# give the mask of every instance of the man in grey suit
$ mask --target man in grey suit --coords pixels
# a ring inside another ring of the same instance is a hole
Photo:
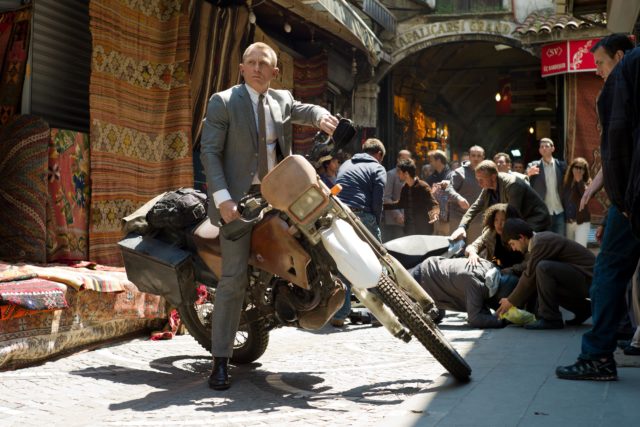
[[[258,42],[251,45],[244,51],[240,71],[245,83],[215,94],[210,99],[204,123],[201,145],[201,158],[207,178],[208,191],[214,202],[209,204],[209,216],[215,225],[221,221],[228,223],[240,218],[237,203],[244,195],[259,191],[260,179],[283,158],[292,153],[292,123],[316,126],[332,135],[339,120],[322,107],[297,102],[289,91],[270,89],[270,81],[278,75],[277,56],[274,50],[266,44]],[[209,380],[210,387],[217,390],[229,389],[228,360],[232,355],[235,336],[238,328],[245,292],[248,282],[248,264],[251,232],[237,240],[231,241],[220,235],[221,254],[223,259],[222,274],[216,292],[216,298],[212,321],[212,352],[214,357],[213,370]]]

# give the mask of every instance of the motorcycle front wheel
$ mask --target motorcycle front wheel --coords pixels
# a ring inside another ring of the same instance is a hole
[[[260,320],[249,322],[243,309],[234,344],[232,362],[238,364],[246,364],[251,363],[260,358],[266,350],[269,340],[269,332],[264,321]],[[185,325],[189,332],[201,346],[210,352],[212,348],[212,336],[211,332],[213,307],[215,300],[215,289],[207,288],[208,295],[204,302],[198,301],[192,304],[184,304],[178,307],[181,320]]]
[[[434,357],[437,361],[459,381],[465,382],[469,380],[471,368],[457,351],[452,347],[432,320],[426,316],[422,316],[416,311],[415,306],[399,287],[387,276],[383,275],[377,287],[378,293],[386,305],[391,309],[401,322],[420,342]]]

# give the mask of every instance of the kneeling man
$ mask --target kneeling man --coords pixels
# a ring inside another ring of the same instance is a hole
[[[449,259],[438,256],[434,256],[427,259],[417,266],[412,268],[411,272],[416,281],[421,285],[434,300],[439,309],[467,312],[470,326],[480,328],[500,328],[506,326],[508,322],[497,317],[491,313],[490,308],[497,308],[499,299],[510,294],[516,284],[512,275],[501,276],[500,271],[494,264],[481,258],[476,266],[469,266],[466,258],[457,258]]]
[[[498,314],[505,313],[511,306],[523,306],[537,291],[538,305],[537,313],[538,321],[525,325],[526,329],[562,329],[564,325],[559,305],[575,313],[574,319],[567,321],[567,325],[580,325],[591,316],[591,305],[588,299],[595,260],[593,253],[578,243],[553,232],[541,232],[535,233],[528,223],[520,219],[509,218],[503,227],[503,240],[508,243],[512,250],[521,252],[525,254],[526,267],[515,289],[508,297],[501,300]]]

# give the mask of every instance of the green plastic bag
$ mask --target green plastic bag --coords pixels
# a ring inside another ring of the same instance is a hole
[[[525,310],[519,309],[515,306],[510,308],[507,312],[499,316],[501,319],[505,319],[514,324],[518,325],[523,326],[529,323],[536,321],[535,315]]]

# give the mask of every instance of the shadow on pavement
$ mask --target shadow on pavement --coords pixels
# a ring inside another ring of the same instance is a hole
[[[432,381],[418,379],[381,382],[333,392],[331,387],[323,386],[324,377],[306,372],[273,372],[261,369],[262,364],[232,365],[230,371],[234,386],[223,392],[211,390],[207,383],[211,365],[211,358],[200,355],[196,356],[183,355],[156,359],[149,363],[149,367],[155,370],[138,369],[116,365],[110,365],[71,371],[75,375],[124,384],[135,385],[143,384],[155,389],[145,396],[128,399],[124,395],[120,402],[110,404],[109,409],[113,411],[130,410],[142,412],[155,411],[173,406],[197,406],[196,410],[227,413],[257,411],[262,413],[275,412],[289,408],[318,410],[310,402],[337,398],[360,401],[367,404],[384,405],[397,405],[405,399],[399,396],[412,395],[430,386]],[[344,412],[344,409],[324,408],[324,411]]]

